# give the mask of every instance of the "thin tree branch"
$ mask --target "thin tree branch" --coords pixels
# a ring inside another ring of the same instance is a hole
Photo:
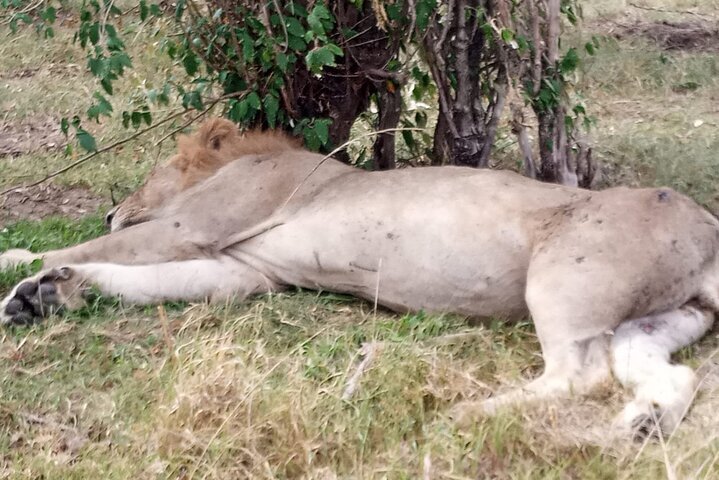
[[[300,189],[306,182],[317,170],[321,165],[335,154],[341,151],[349,145],[362,139],[369,137],[391,132],[412,131],[427,131],[427,128],[405,127],[399,128],[391,128],[364,133],[345,142],[336,148],[321,159],[308,173],[299,183],[283,204],[278,210],[279,211],[285,208]]]
[[[651,11],[663,13],[677,14],[681,15],[685,14],[690,15],[694,15],[702,18],[715,19],[716,17],[709,14],[705,14],[688,10],[675,10],[644,6],[631,2],[627,3],[632,7],[638,9],[647,11]]]
[[[511,129],[512,131],[517,137],[520,149],[524,162],[524,172],[525,176],[535,179],[537,178],[537,170],[532,150],[531,143],[528,136],[524,122],[522,107],[517,103],[513,103],[510,107],[512,112]]]
[[[154,144],[155,147],[159,145],[170,137],[181,131],[205,115],[221,101],[239,96],[245,95],[248,92],[245,91],[241,92],[235,92],[231,94],[225,95],[216,99],[210,103],[210,105],[201,111],[196,115],[179,127],[173,130],[164,136]]]
[[[160,126],[178,117],[187,112],[187,110],[180,110],[169,115],[160,121],[123,139],[117,141],[107,146],[93,152],[81,158],[76,161],[57,170],[47,175],[38,181],[25,185],[10,188],[0,192],[0,196],[4,196],[10,193],[42,184],[82,164],[99,155],[131,141]],[[204,115],[219,102],[246,93],[244,92],[237,92],[219,97],[211,102],[210,106],[205,109],[193,118],[192,122]],[[179,129],[185,128],[190,122]]]

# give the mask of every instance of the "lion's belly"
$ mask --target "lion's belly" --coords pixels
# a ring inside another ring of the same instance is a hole
[[[396,310],[423,310],[435,312],[452,312],[481,316],[515,316],[526,312],[524,297],[526,274],[529,261],[529,246],[518,219],[507,216],[501,221],[477,211],[469,213],[445,208],[433,211],[427,209],[432,205],[419,204],[392,215],[377,215],[371,209],[357,210],[328,207],[299,214],[288,223],[239,247],[248,255],[261,263],[261,268],[279,282],[302,287],[349,293],[371,300],[377,297],[379,303]]]

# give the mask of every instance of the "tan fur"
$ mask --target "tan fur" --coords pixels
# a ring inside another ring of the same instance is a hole
[[[152,188],[143,187],[131,195],[123,202],[122,209],[113,209],[108,216],[115,218],[115,223],[127,226],[147,220],[149,210],[157,209],[169,199],[210,177],[219,169],[240,157],[250,155],[275,155],[301,149],[301,142],[282,131],[261,131],[257,130],[241,132],[235,124],[223,118],[206,120],[195,133],[178,137],[178,152],[165,164],[157,168],[152,172],[148,183]]]
[[[471,316],[519,317],[531,313],[545,360],[545,373],[525,387],[491,399],[458,407],[454,414],[465,421],[512,403],[591,391],[611,377],[611,334],[621,323],[642,317],[655,325],[672,318],[672,324],[660,336],[641,339],[648,353],[669,337],[675,350],[699,335],[681,331],[685,308],[698,301],[703,309],[701,325],[706,325],[719,305],[719,221],[689,198],[669,189],[613,189],[595,192],[539,183],[513,173],[453,167],[407,169],[368,173],[307,151],[282,134],[264,132],[243,135],[228,121],[210,120],[194,135],[181,140],[178,155],[152,172],[144,186],[115,209],[111,234],[67,249],[35,255],[12,250],[0,256],[0,267],[43,257],[47,270],[27,281],[53,284],[58,302],[75,307],[88,284],[138,304],[171,299],[192,300],[246,295],[294,286],[354,294],[398,311],[454,312]],[[27,309],[43,300],[25,297],[17,287],[0,305],[0,321],[13,322],[38,313]],[[671,387],[661,373],[666,369],[666,362],[643,370],[640,380],[652,386],[641,391],[659,392]],[[689,404],[684,397],[673,402],[670,425],[678,421],[677,405]]]
[[[301,149],[301,142],[281,131],[251,131],[241,132],[233,122],[219,118],[206,121],[195,134],[178,137],[178,154],[171,159],[171,164],[182,172],[182,185],[187,188],[207,178],[224,165],[244,155],[276,154],[287,151]]]

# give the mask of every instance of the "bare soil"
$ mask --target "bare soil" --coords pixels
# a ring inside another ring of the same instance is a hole
[[[642,37],[652,41],[666,50],[705,51],[719,51],[719,27],[708,22],[696,21],[673,22],[669,21],[651,22],[636,21],[630,24],[618,24],[612,33],[615,38],[621,39],[631,37]]]
[[[21,220],[39,220],[51,216],[63,216],[76,219],[95,212],[107,201],[86,189],[78,186],[69,187],[48,183],[45,184],[12,192],[0,198],[0,228],[8,224]]]
[[[57,149],[64,147],[66,143],[66,139],[61,130],[58,121],[51,117],[44,116],[25,119],[21,122],[0,122],[0,158],[6,156],[17,156],[38,151]]]

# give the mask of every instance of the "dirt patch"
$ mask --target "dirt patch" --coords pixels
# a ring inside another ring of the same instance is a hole
[[[630,24],[619,24],[612,34],[619,39],[637,37],[641,37],[651,40],[666,50],[707,51],[719,51],[719,29],[716,25],[698,21],[676,22],[663,21],[659,22],[637,22]]]
[[[20,123],[12,123],[10,122],[0,123],[0,157],[9,156],[16,156],[38,151],[59,149],[65,146],[65,136],[60,129],[60,122],[50,117],[43,117],[39,118],[30,118]]]
[[[41,150],[58,149],[64,147],[66,139],[62,132],[58,121],[50,117],[41,117],[39,118],[30,118],[26,119],[21,122],[0,122],[0,157],[7,156],[16,156]]]
[[[97,211],[106,201],[83,187],[65,187],[49,183],[12,192],[0,198],[0,228],[10,223],[24,219],[31,220],[39,220],[49,216],[63,216],[73,218],[79,218]]]
[[[65,137],[60,129],[59,123],[56,119],[49,117],[29,118],[21,122],[6,122],[0,123],[0,157],[5,156],[16,156],[41,150],[56,149],[64,147],[66,141]]]
[[[40,74],[51,75],[56,75],[61,77],[72,76],[77,76],[82,74],[83,70],[80,65],[71,63],[67,64],[48,63],[43,65],[42,67],[27,67],[8,70],[4,72],[0,72],[0,79],[12,80],[32,78],[33,77]]]

